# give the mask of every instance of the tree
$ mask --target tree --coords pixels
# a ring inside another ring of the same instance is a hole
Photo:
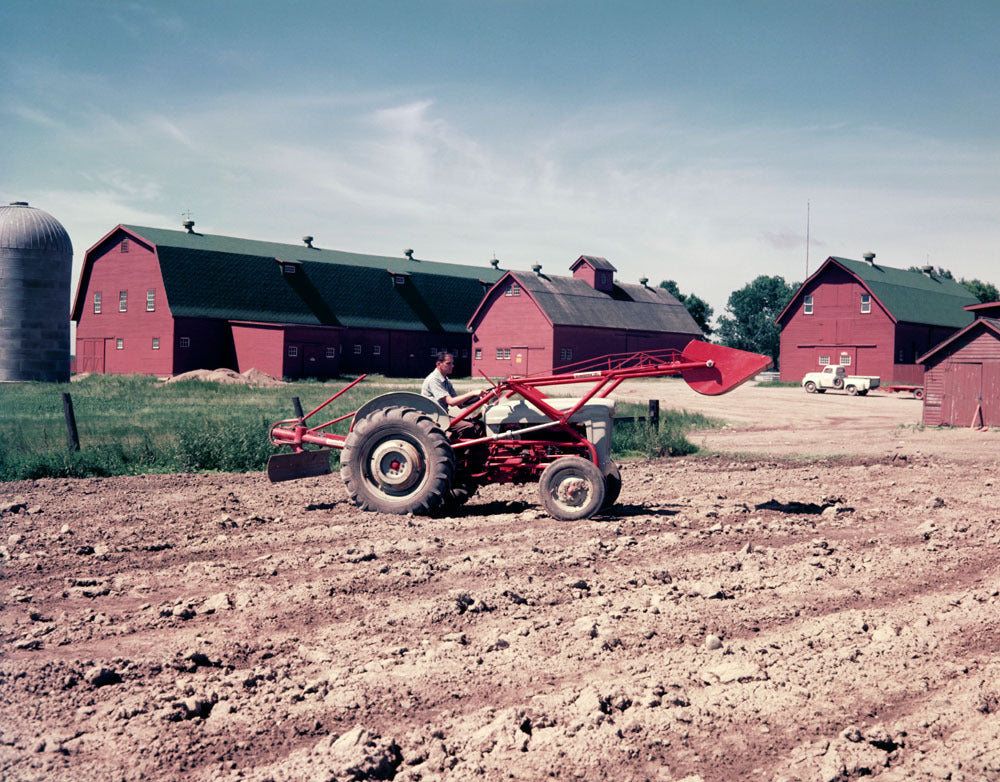
[[[790,285],[780,276],[766,276],[762,275],[730,295],[726,310],[729,315],[720,317],[717,332],[722,344],[726,346],[759,353],[770,356],[777,367],[780,347],[780,331],[776,319],[799,287],[798,282]]]
[[[976,279],[961,279],[960,284],[970,291],[982,303],[993,302],[1000,301],[1000,293],[995,285]]]
[[[713,330],[709,324],[714,312],[713,308],[706,302],[695,294],[686,295],[681,293],[675,281],[671,280],[665,280],[660,282],[659,286],[667,291],[683,304],[689,313],[706,336],[710,335]]]

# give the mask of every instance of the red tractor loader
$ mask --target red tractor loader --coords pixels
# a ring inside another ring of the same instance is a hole
[[[556,374],[509,377],[493,384],[479,398],[452,417],[431,400],[416,393],[393,392],[372,399],[352,413],[314,426],[308,420],[366,376],[360,377],[306,415],[274,423],[269,433],[272,444],[290,446],[293,452],[270,457],[268,479],[278,481],[330,473],[330,449],[341,449],[341,473],[353,502],[364,509],[398,514],[421,513],[458,506],[472,496],[481,484],[502,482],[519,483],[538,482],[542,505],[552,517],[562,520],[584,519],[615,503],[621,488],[619,469],[610,457],[615,402],[607,397],[626,379],[679,375],[697,392],[710,395],[724,394],[772,365],[769,357],[693,340],[683,349],[619,354],[573,365]],[[583,396],[566,397],[549,396],[558,386],[590,384]],[[456,433],[454,424],[465,419],[480,421],[476,436]],[[329,432],[329,426],[351,419],[347,435]]]

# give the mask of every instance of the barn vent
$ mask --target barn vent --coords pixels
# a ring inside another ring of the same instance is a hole
[[[924,274],[931,279],[935,279],[934,272],[934,267],[931,265],[925,265],[920,267],[920,271]]]
[[[303,235],[302,240],[307,247],[314,248],[312,244],[314,237],[310,235]]]
[[[408,248],[403,250],[404,256],[410,261],[414,260],[413,257],[414,250],[412,248]]]
[[[639,280],[640,285],[644,287],[644,288],[648,288],[648,278],[646,277],[641,277]]]
[[[864,259],[870,266],[874,266],[874,260],[877,254],[873,252],[868,252],[863,254]]]
[[[494,269],[498,269],[500,261],[494,254],[494,257],[489,261],[490,266],[494,268]]]
[[[536,275],[541,276],[541,271],[542,267],[541,264],[534,264],[531,268],[532,270]]]
[[[194,228],[195,222],[190,219],[185,219],[182,224],[188,233],[194,234]]]

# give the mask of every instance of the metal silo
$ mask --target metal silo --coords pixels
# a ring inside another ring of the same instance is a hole
[[[0,206],[0,381],[25,381],[30,380],[64,382],[69,380],[70,358],[70,294],[72,259],[72,245],[68,234],[60,222],[45,211],[31,207],[25,202],[13,202],[7,206]]]

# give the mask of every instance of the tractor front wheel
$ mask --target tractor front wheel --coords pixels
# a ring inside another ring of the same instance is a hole
[[[602,507],[605,495],[605,479],[600,470],[590,461],[577,456],[566,456],[557,459],[545,468],[540,477],[539,488],[540,499],[545,510],[554,518],[565,521],[573,521],[590,517]]]
[[[352,501],[364,509],[399,514],[424,513],[440,505],[450,490],[454,471],[454,454],[445,434],[427,414],[409,408],[391,407],[376,411],[357,423],[346,441],[342,456],[342,475]]]

